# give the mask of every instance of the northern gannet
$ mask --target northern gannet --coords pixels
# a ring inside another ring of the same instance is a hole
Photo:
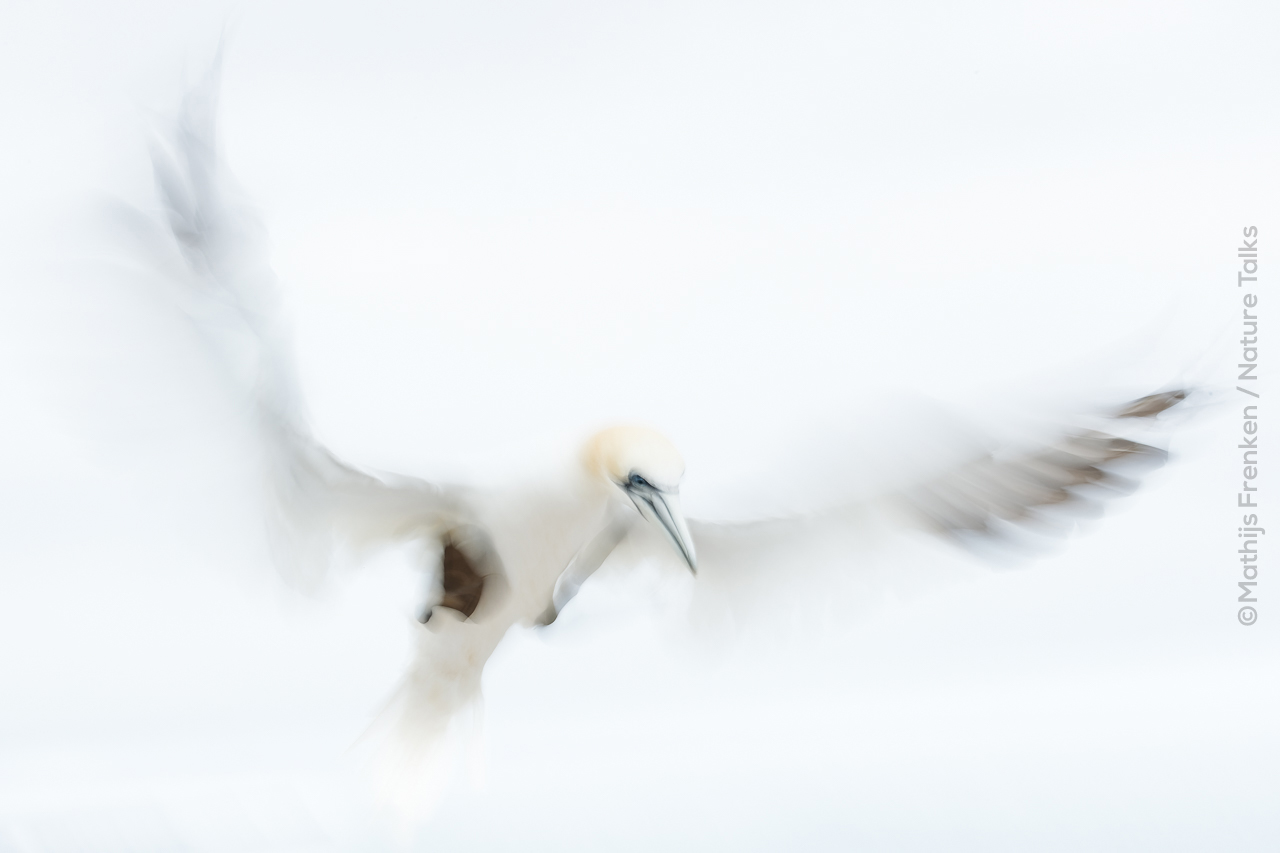
[[[511,627],[549,625],[607,558],[664,559],[683,565],[709,595],[726,594],[816,539],[854,528],[872,515],[965,543],[1043,521],[1042,508],[1070,503],[1094,505],[1133,486],[1117,469],[1139,470],[1163,462],[1163,450],[1116,434],[1124,424],[1150,423],[1188,396],[1178,387],[1147,396],[1096,417],[1094,427],[1065,426],[1057,437],[1037,446],[994,450],[892,493],[801,516],[736,524],[717,524],[685,519],[678,499],[685,463],[673,444],[652,428],[614,426],[593,435],[559,481],[542,483],[535,492],[494,493],[358,468],[336,457],[315,438],[307,422],[261,224],[237,191],[215,146],[216,74],[188,94],[173,128],[153,148],[153,166],[166,218],[137,219],[192,318],[250,397],[269,474],[274,551],[283,574],[303,587],[320,582],[336,551],[344,548],[359,554],[388,544],[418,542],[431,589],[419,611],[415,658],[386,714],[406,751],[430,747],[457,714],[479,697],[483,666]]]

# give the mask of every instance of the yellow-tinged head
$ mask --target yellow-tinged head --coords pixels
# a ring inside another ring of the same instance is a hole
[[[628,496],[645,519],[660,529],[692,570],[696,570],[696,559],[692,540],[680,508],[678,490],[684,471],[683,459],[672,443],[655,430],[636,426],[619,426],[603,430],[591,438],[584,448],[583,461],[589,471],[614,484]]]

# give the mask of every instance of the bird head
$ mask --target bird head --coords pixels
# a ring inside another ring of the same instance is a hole
[[[679,485],[684,472],[683,459],[670,441],[656,431],[644,427],[624,426],[606,429],[595,435],[586,446],[584,460],[590,470],[621,490],[645,519],[663,533],[691,570],[696,572],[696,558],[693,543],[679,504]]]

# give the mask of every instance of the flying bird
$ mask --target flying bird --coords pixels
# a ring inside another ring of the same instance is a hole
[[[552,624],[605,560],[666,560],[688,573],[697,592],[731,608],[739,591],[758,583],[783,585],[812,543],[855,534],[869,525],[913,527],[968,547],[1054,526],[1054,507],[1096,508],[1110,496],[1133,490],[1136,476],[1165,461],[1163,449],[1119,435],[1127,425],[1149,425],[1188,396],[1186,389],[1168,389],[1094,415],[1091,427],[1066,424],[1058,434],[1032,446],[994,447],[928,477],[818,512],[726,525],[685,518],[679,496],[686,465],[676,447],[658,431],[644,426],[614,426],[593,434],[557,477],[503,491],[444,484],[357,467],[337,457],[317,440],[307,421],[285,320],[280,313],[263,226],[236,186],[215,146],[216,73],[186,95],[175,122],[154,141],[152,160],[163,216],[137,216],[164,274],[199,330],[250,400],[269,482],[273,550],[282,573],[300,587],[316,586],[340,551],[358,558],[389,543],[418,543],[428,588],[417,610],[415,657],[385,715],[403,751],[430,750],[453,718],[479,698],[482,668],[511,627]]]

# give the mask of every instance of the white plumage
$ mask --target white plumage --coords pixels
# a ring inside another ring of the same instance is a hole
[[[1162,451],[1113,434],[1119,424],[1147,424],[1187,396],[1181,389],[1155,394],[1096,418],[1095,429],[1070,426],[1040,445],[978,453],[958,466],[822,512],[741,524],[717,524],[684,520],[677,497],[685,463],[663,436],[644,427],[616,427],[599,432],[553,477],[508,492],[432,484],[416,478],[363,470],[338,459],[315,439],[308,424],[261,225],[230,179],[215,147],[216,74],[188,94],[172,132],[158,142],[152,158],[167,216],[166,227],[151,231],[179,251],[167,253],[166,274],[178,287],[196,325],[251,400],[268,475],[275,551],[282,573],[301,587],[320,585],[334,557],[345,550],[353,558],[391,543],[418,542],[433,589],[422,606],[415,660],[381,721],[392,733],[383,754],[394,770],[413,769],[439,745],[451,722],[478,697],[484,664],[511,626],[549,624],[604,560],[660,560],[697,571],[695,605],[736,619],[751,618],[751,605],[784,597],[802,606],[823,606],[830,591],[804,574],[816,551],[838,551],[870,529],[914,526],[968,545],[1054,525],[1053,506],[1091,507],[1133,485],[1115,472],[1118,466],[1162,461]]]

